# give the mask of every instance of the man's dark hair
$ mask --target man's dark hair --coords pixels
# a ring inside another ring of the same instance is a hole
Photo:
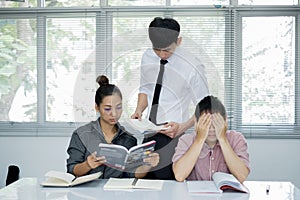
[[[212,113],[210,114],[216,113],[220,113],[223,117],[225,121],[226,119],[226,110],[224,106],[220,100],[218,98],[211,95],[212,96],[207,96],[200,101],[196,106],[195,115],[198,122],[200,115],[205,112],[206,113]]]
[[[180,27],[179,23],[175,20],[171,18],[166,18],[156,17],[150,24],[148,29],[149,39],[151,40],[153,48],[165,48],[169,46],[174,42],[176,43],[180,32]]]

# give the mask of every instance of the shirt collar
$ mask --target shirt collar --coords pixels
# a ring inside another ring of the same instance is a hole
[[[168,60],[168,64],[167,62],[166,67],[169,63],[171,66],[174,62],[175,64],[175,60],[177,56],[175,56],[180,54],[180,48],[181,50],[180,46],[177,46],[175,50],[171,56],[166,60]],[[153,49],[152,48],[152,53],[158,57],[158,64],[159,62],[161,59],[162,58],[159,58],[155,53]]]
[[[100,124],[100,118],[102,117],[100,117],[95,121],[94,122],[94,127],[97,131],[103,135],[103,134]],[[123,134],[125,130],[124,129],[120,124],[118,121],[116,125],[118,130],[118,131],[114,138],[115,138]]]
[[[173,52],[171,56],[167,59],[169,64],[172,65],[174,62],[175,64],[175,60],[177,56],[178,56],[180,51],[180,47],[178,47],[180,46],[176,47],[175,51]]]
[[[202,159],[203,158],[207,156],[208,156],[208,155],[211,151],[212,150],[216,150],[214,149],[219,148],[220,145],[218,141],[214,146],[215,147],[211,148],[205,143],[204,144],[201,152],[199,157]]]

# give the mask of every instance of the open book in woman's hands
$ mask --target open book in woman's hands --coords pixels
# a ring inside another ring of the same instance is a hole
[[[99,145],[99,149],[97,152],[97,156],[104,156],[106,160],[105,165],[106,165],[119,170],[132,169],[136,167],[140,166],[144,164],[144,159],[147,157],[154,151],[155,147],[156,141],[152,140],[151,141],[132,147],[129,150],[125,147],[121,145],[112,144],[100,143]]]
[[[76,177],[73,175],[69,173],[58,171],[53,170],[49,171],[45,174],[46,180],[41,183],[42,186],[61,187],[68,187],[77,185],[91,181],[99,178],[102,174],[102,172],[99,172],[91,174],[78,177]]]

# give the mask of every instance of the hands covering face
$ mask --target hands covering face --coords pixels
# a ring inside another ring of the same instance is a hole
[[[206,139],[208,135],[209,129],[211,125],[211,119],[212,117],[210,113],[205,113],[201,115],[196,126],[196,128],[197,138],[202,139]]]
[[[213,115],[212,124],[215,130],[215,133],[218,140],[222,137],[226,137],[225,136],[227,129],[227,124],[226,122],[220,113],[214,113]]]
[[[199,138],[206,139],[211,128],[211,125],[215,133],[217,139],[219,139],[225,135],[227,128],[227,124],[226,122],[220,113],[213,113],[215,114],[207,113],[203,113],[200,117],[196,126],[196,131],[198,139]]]

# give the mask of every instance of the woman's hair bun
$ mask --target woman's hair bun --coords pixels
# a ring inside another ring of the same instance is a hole
[[[109,80],[105,75],[101,75],[97,77],[96,82],[98,83],[100,87],[103,86],[108,85],[109,84]]]

